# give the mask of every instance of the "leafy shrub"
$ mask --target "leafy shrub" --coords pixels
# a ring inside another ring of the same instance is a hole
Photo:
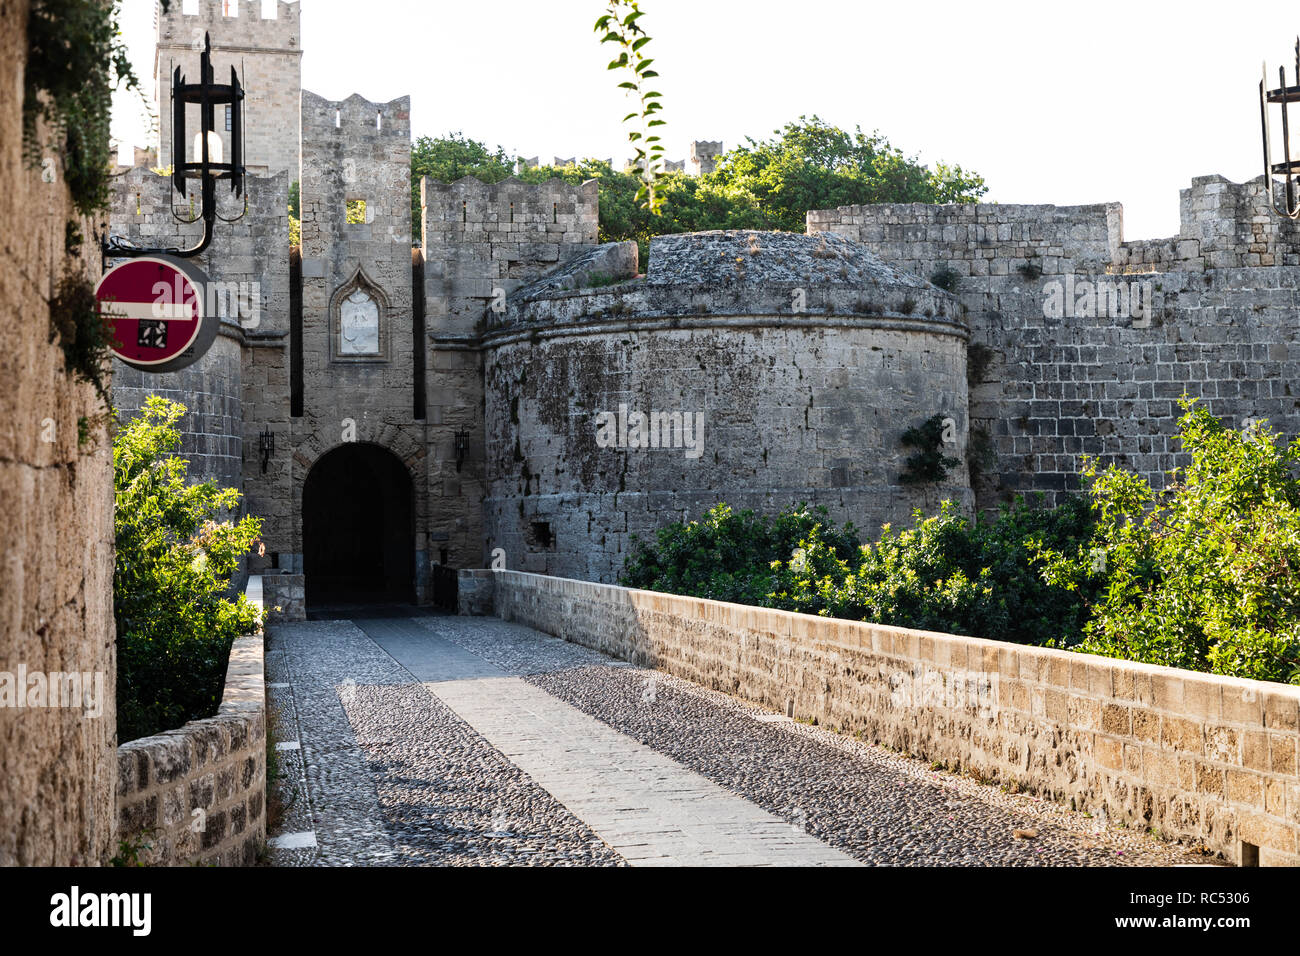
[[[771,606],[807,613],[1032,644],[1055,640],[1077,640],[1086,617],[1086,593],[1048,584],[1033,565],[1033,548],[1050,541],[1065,549],[1089,538],[1092,522],[1086,502],[1074,497],[1054,509],[1034,507],[1018,497],[1013,505],[1004,504],[995,516],[969,518],[951,501],[944,501],[939,514],[926,518],[917,510],[913,527],[899,532],[886,525],[879,540],[846,557],[822,546],[817,529],[799,544],[800,553],[773,568],[778,582],[768,600]]]
[[[961,278],[960,274],[945,264],[931,273],[929,282],[939,288],[951,292],[955,290]]]
[[[824,509],[801,506],[781,513],[772,519],[718,505],[697,522],[671,524],[657,531],[654,544],[639,544],[628,559],[620,582],[629,586],[836,617],[967,634],[1036,644],[1051,638],[1079,640],[1088,593],[1049,585],[1032,565],[1031,543],[1067,548],[1089,538],[1092,523],[1086,502],[1075,498],[1054,509],[1033,508],[1020,498],[990,519],[965,517],[953,502],[945,502],[939,515],[924,519],[917,511],[915,527],[896,533],[887,525],[876,545],[860,545],[853,525],[837,528]]]
[[[182,725],[185,721],[214,715],[219,706],[230,649],[235,637],[259,630],[262,613],[241,594],[231,600],[226,596],[240,557],[251,548],[260,530],[260,519],[248,516],[232,521],[240,496],[235,489],[221,489],[213,482],[186,484],[188,462],[174,456],[181,439],[175,424],[185,412],[185,406],[150,395],[140,415],[121,428],[114,442],[115,529],[117,558],[114,576],[114,609],[117,632],[117,700],[119,741],[127,741]]]
[[[899,479],[903,484],[923,484],[939,482],[946,478],[948,471],[960,464],[960,460],[943,454],[944,417],[936,414],[919,425],[910,428],[903,432],[900,441],[906,447],[915,448],[916,452],[906,459],[905,468]]]
[[[1175,470],[1170,487],[1157,493],[1142,477],[1113,466],[1098,474],[1096,460],[1088,459],[1084,471],[1097,520],[1093,538],[1072,548],[1039,547],[1047,581],[1073,591],[1098,589],[1098,600],[1079,649],[1093,653],[1232,676],[1300,683],[1300,486],[1294,477],[1300,462],[1300,439],[1284,446],[1275,433],[1255,423],[1241,433],[1229,428],[1193,400],[1183,398],[1179,428],[1183,450],[1191,455],[1191,465]]]
[[[775,583],[773,562],[787,561],[801,542],[816,534],[816,540],[829,552],[847,557],[858,547],[857,533],[851,524],[835,530],[824,508],[792,507],[771,518],[746,510],[736,512],[723,502],[708,511],[699,521],[676,522],[658,530],[652,543],[635,538],[619,582],[626,586],[753,605],[765,605]]]

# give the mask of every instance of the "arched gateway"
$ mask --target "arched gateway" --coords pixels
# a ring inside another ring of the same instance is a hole
[[[302,507],[305,585],[307,605],[401,601],[414,601],[414,561],[413,482],[403,462],[382,446],[359,442],[336,447],[316,461],[308,474],[303,488]]]

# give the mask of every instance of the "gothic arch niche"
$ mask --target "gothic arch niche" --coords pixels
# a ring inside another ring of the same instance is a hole
[[[303,566],[308,607],[324,604],[392,602],[414,603],[415,594],[414,486],[409,471],[397,456],[379,445],[352,441],[325,453],[313,464],[304,481],[302,499]]]
[[[363,270],[358,269],[351,279],[334,292],[330,301],[331,341],[331,359],[335,361],[360,362],[386,361],[388,357],[388,298],[379,287],[366,276]]]

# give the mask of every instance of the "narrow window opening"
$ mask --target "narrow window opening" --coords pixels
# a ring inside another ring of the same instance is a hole
[[[377,111],[376,116],[376,130],[382,130],[382,112]]]
[[[553,222],[558,222],[558,203],[553,203]]]
[[[448,548],[442,546],[439,550],[439,564],[445,567],[448,563],[449,557],[449,553]]]
[[[1241,847],[1241,867],[1259,867],[1259,846],[1243,841]]]
[[[141,194],[138,190],[136,196],[136,215],[142,215]]]
[[[462,201],[462,222],[467,222],[467,201]]]
[[[512,224],[515,220],[515,205],[513,201],[510,204],[510,221]]]
[[[346,202],[346,223],[351,224],[363,224],[367,222],[367,209],[366,200],[362,199],[348,199]]]
[[[334,124],[336,128],[341,128],[341,111],[338,109],[336,109],[335,114],[335,120]]]

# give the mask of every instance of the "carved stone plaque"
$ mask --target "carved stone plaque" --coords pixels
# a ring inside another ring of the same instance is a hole
[[[379,332],[379,311],[377,302],[363,289],[357,289],[342,302],[340,308],[340,355],[376,355],[380,353]]]

